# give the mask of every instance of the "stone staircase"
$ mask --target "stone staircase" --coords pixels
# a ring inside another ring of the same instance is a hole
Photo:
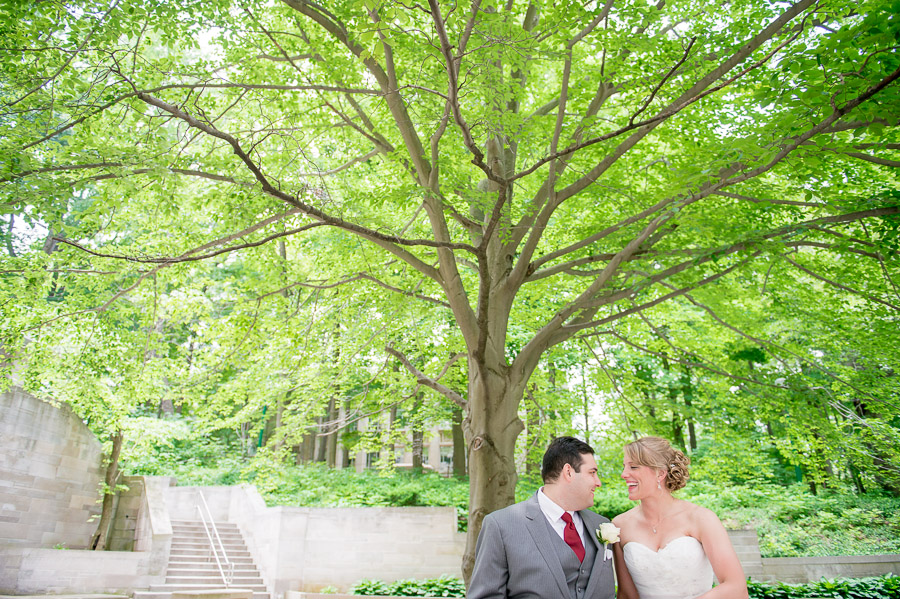
[[[132,599],[171,599],[173,593],[196,592],[202,595],[204,591],[223,590],[225,586],[202,523],[198,521],[187,521],[171,520],[173,534],[165,584],[151,585],[149,591],[136,591]],[[229,589],[244,589],[252,591],[252,599],[269,599],[269,594],[236,524],[216,522],[217,528],[228,558],[234,565],[233,576]]]
[[[737,555],[742,565],[745,576],[753,578],[755,580],[761,580],[763,570],[757,534],[755,530],[729,530],[728,534]]]

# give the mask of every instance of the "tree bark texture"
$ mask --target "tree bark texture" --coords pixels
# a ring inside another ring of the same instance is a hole
[[[93,550],[102,551],[106,549],[110,529],[113,520],[116,495],[116,488],[119,475],[119,459],[124,439],[124,432],[118,428],[112,440],[112,449],[109,456],[104,481],[104,487],[101,514],[96,531],[91,539],[89,547]]]

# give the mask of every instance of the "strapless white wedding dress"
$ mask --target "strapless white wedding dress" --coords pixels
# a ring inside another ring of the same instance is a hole
[[[638,591],[640,599],[692,599],[710,590],[714,579],[713,570],[701,544],[695,537],[683,536],[671,541],[657,552],[637,542],[629,542],[623,548],[625,563]]]

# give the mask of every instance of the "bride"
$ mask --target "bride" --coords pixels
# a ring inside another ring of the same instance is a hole
[[[684,487],[688,478],[689,458],[660,437],[645,437],[625,446],[623,478],[627,482],[629,499],[640,501],[639,505],[613,519],[613,523],[620,528],[620,542],[613,545],[618,586],[617,599],[712,599],[716,598],[747,599],[748,593],[744,573],[724,527],[712,511],[673,496],[672,492]],[[713,575],[719,583],[713,588]]]

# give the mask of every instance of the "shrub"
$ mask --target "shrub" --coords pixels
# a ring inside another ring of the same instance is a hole
[[[462,580],[446,575],[440,577],[421,580],[408,579],[400,580],[390,583],[386,583],[378,580],[364,579],[360,581],[350,589],[350,593],[361,595],[376,595],[383,596],[388,595],[410,597],[465,597],[465,587]]]
[[[793,585],[781,583],[775,584],[752,582],[748,582],[749,599],[796,599],[819,598],[850,599],[893,599],[900,598],[900,577],[889,574],[881,577],[874,577],[853,579],[845,578],[833,580],[825,580],[803,584]]]

